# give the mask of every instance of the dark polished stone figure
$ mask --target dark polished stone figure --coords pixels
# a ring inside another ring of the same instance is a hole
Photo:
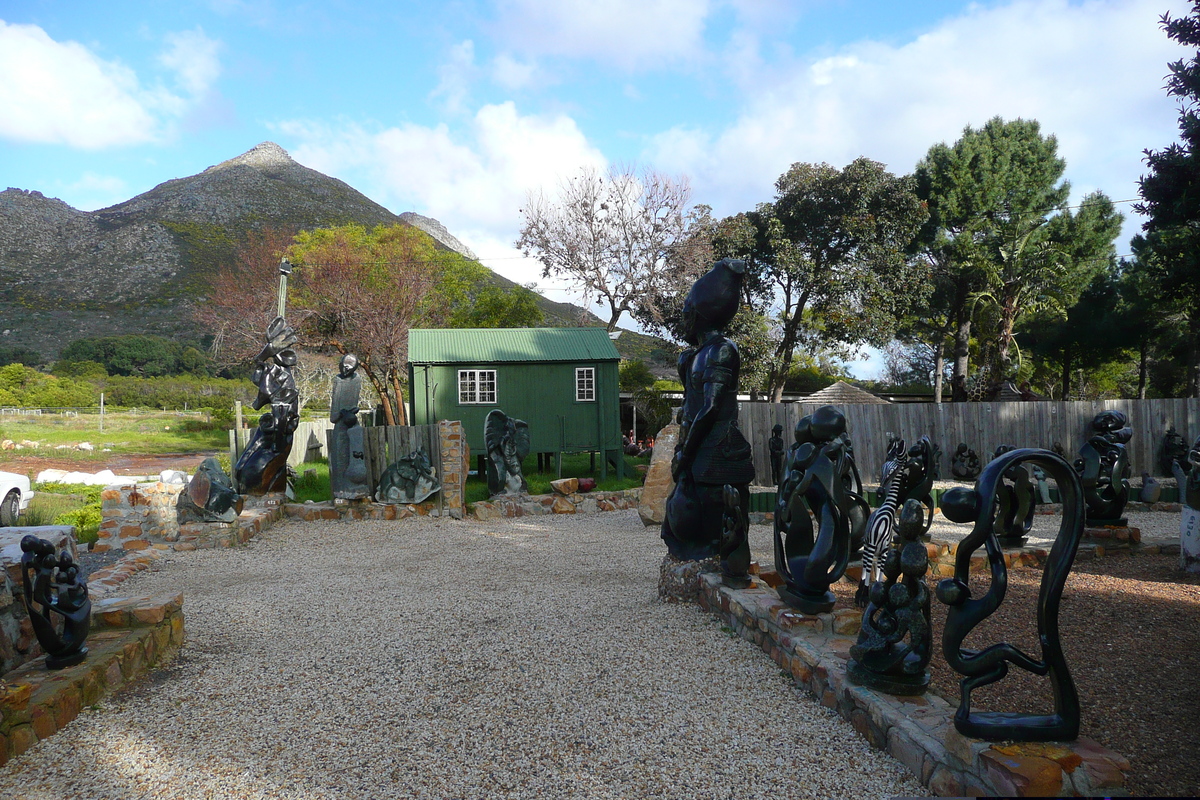
[[[827,612],[833,608],[835,597],[828,587],[843,575],[850,558],[853,528],[864,527],[870,509],[862,496],[847,488],[847,475],[857,475],[846,463],[850,457],[845,446],[846,419],[834,406],[825,406],[798,421],[795,431],[795,444],[787,451],[787,469],[778,492],[774,524],[775,565],[785,584],[777,589],[782,600],[807,614]],[[810,509],[819,527],[815,537]]]
[[[436,492],[440,490],[440,483],[434,470],[429,456],[423,448],[419,449],[398,460],[388,467],[381,476],[376,496],[377,502],[405,504],[421,502]]]
[[[1170,426],[1164,435],[1160,457],[1160,466],[1164,475],[1175,476],[1175,467],[1177,466],[1187,469],[1188,446],[1184,437],[1178,433],[1174,427]]]
[[[742,508],[743,494],[738,487],[727,484],[723,488],[724,507],[723,518],[723,532],[718,548],[718,555],[722,568],[722,579],[725,585],[735,588],[748,588],[752,582],[748,573],[750,558],[750,552],[747,539],[749,526],[748,515]]]
[[[23,552],[21,563],[25,607],[36,637],[46,655],[46,668],[56,670],[81,663],[89,651],[84,645],[90,629],[91,605],[86,580],[68,552],[56,554],[54,544],[30,534],[23,537],[20,545]]]
[[[292,372],[297,360],[293,346],[297,340],[296,332],[286,324],[282,316],[276,316],[268,326],[265,346],[255,358],[252,380],[259,389],[252,408],[259,410],[268,407],[233,469],[235,482],[244,493],[257,495],[285,490],[287,486],[287,462],[294,434],[299,422],[299,398]]]
[[[1125,526],[1127,521],[1122,515],[1128,499],[1131,467],[1125,446],[1131,438],[1132,432],[1125,413],[1115,410],[1108,410],[1098,413],[1090,424],[1088,439],[1081,447],[1073,466],[1080,476],[1087,509],[1087,525],[1102,525]]]
[[[485,446],[487,450],[486,470],[489,495],[528,493],[528,486],[522,470],[522,463],[531,448],[528,424],[524,421],[509,417],[501,409],[492,409],[485,419]]]
[[[925,510],[918,500],[910,498],[904,504],[897,527],[899,549],[889,548],[882,565],[882,577],[870,585],[869,598],[856,644],[851,647],[847,673],[852,682],[892,694],[911,695],[924,693],[930,683],[927,668],[931,655],[930,594],[923,579],[928,569],[928,555],[921,538],[925,522]]]
[[[341,359],[338,376],[334,376],[330,408],[330,421],[334,424],[329,455],[329,470],[333,498],[356,499],[368,497],[367,473],[364,454],[363,431],[358,419],[362,377],[357,373],[358,361],[356,356],[348,354]]]
[[[998,488],[998,498],[997,535],[1002,547],[1020,547],[1024,545],[1033,525],[1036,506],[1035,488],[1030,479],[1029,469],[1024,465],[1016,465],[1008,470]],[[1002,444],[997,447],[992,456],[993,460],[1000,458],[1003,454],[1017,450],[1014,446]]]
[[[225,473],[217,459],[210,457],[203,460],[190,480],[186,491],[180,493],[177,503],[178,515],[181,522],[191,521],[232,523],[243,510],[243,498],[237,492],[230,477]]]
[[[980,460],[976,452],[965,443],[960,443],[957,447],[951,461],[951,473],[956,480],[973,481],[977,478],[982,468]]]
[[[1059,741],[1077,738],[1080,721],[1079,699],[1062,650],[1058,627],[1058,616],[1063,589],[1083,534],[1084,522],[1083,492],[1079,475],[1065,459],[1047,450],[1021,449],[1002,454],[987,465],[973,490],[961,486],[945,493],[940,504],[944,514],[951,522],[974,522],[971,532],[960,542],[955,558],[955,575],[940,582],[935,594],[948,608],[943,637],[943,654],[948,664],[962,675],[960,704],[954,718],[955,728],[964,735],[990,740]],[[1008,574],[995,526],[999,511],[1001,486],[1012,467],[1037,464],[1057,482],[1063,505],[1062,521],[1043,571],[1037,606],[1037,617],[1040,658],[1032,657],[1013,645],[1000,641],[984,648],[962,646],[972,631],[1001,605],[1006,591]],[[1054,713],[1042,715],[998,711],[977,713],[971,710],[971,691],[1004,678],[1012,665],[1049,679],[1054,699]],[[985,549],[992,577],[984,594],[973,598],[968,582],[972,557],[981,546]]]
[[[1200,509],[1200,438],[1197,438],[1188,452],[1186,459],[1186,469],[1176,467],[1176,475],[1181,502],[1194,509]]]
[[[750,558],[749,547],[745,539],[728,555],[721,552],[724,523],[726,484],[739,494],[739,512],[748,526],[749,486],[755,475],[750,446],[737,425],[738,409],[737,398],[740,358],[736,344],[722,333],[738,309],[745,262],[724,258],[693,284],[684,302],[684,339],[692,347],[679,356],[679,375],[685,391],[679,417],[680,429],[671,467],[676,484],[667,499],[661,535],[672,557],[681,560],[702,560],[722,554],[721,571],[726,583],[743,580]]]
[[[772,473],[772,485],[778,487],[781,477],[785,448],[785,443],[782,435],[783,425],[777,423],[772,430],[772,435],[768,441],[768,447],[770,458]]]

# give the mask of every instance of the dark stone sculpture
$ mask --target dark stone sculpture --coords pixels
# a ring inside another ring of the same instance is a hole
[[[931,657],[932,631],[930,613],[930,594],[923,579],[928,569],[928,555],[924,544],[920,539],[924,528],[925,510],[917,499],[905,500],[898,525],[899,549],[889,549],[882,565],[882,579],[870,584],[869,599],[856,644],[851,647],[847,673],[852,682],[892,694],[911,695],[924,693],[929,684],[929,675],[926,669]]]
[[[940,449],[926,437],[921,437],[911,448],[907,448],[903,439],[891,438],[882,470],[879,492],[880,502],[867,521],[862,554],[862,574],[855,600],[859,607],[867,606],[870,585],[882,579],[882,570],[893,541],[898,511],[911,499],[924,508],[919,536],[924,534],[932,524],[934,507],[931,494],[932,484],[937,478]]]
[[[297,360],[293,346],[297,340],[296,332],[278,315],[267,328],[267,343],[257,356],[251,380],[259,387],[253,409],[258,410],[268,407],[233,469],[235,483],[245,493],[258,495],[287,490],[287,462],[294,434],[299,422],[299,398],[292,372]]]
[[[1178,433],[1174,427],[1170,426],[1164,435],[1160,459],[1162,474],[1174,477],[1176,465],[1186,471],[1188,460],[1188,446],[1184,437]]]
[[[1157,480],[1147,472],[1142,472],[1142,485],[1139,494],[1139,501],[1143,503],[1151,504],[1159,502],[1162,490],[1162,486]]]
[[[724,508],[723,517],[723,532],[718,548],[718,554],[722,568],[722,576],[724,584],[734,588],[748,588],[752,582],[748,573],[750,558],[750,551],[748,545],[748,514],[741,508],[742,494],[737,487],[727,484],[723,487]]]
[[[1015,548],[1024,546],[1033,525],[1036,506],[1034,488],[1027,465],[1014,465],[1004,476],[1005,480],[998,485],[997,537],[1002,546]],[[1003,444],[996,447],[991,460],[996,460],[1006,453],[1016,450],[1013,446]]]
[[[368,497],[367,472],[364,455],[363,432],[358,417],[362,378],[357,374],[358,360],[356,356],[348,354],[341,359],[339,373],[333,380],[333,384],[330,408],[330,420],[334,425],[330,443],[329,460],[329,473],[333,497],[343,499],[358,499]]]
[[[1176,466],[1175,473],[1179,490],[1180,501],[1189,507],[1195,509],[1200,509],[1200,437],[1198,437],[1188,452],[1187,457],[1186,469]]]
[[[779,488],[774,523],[775,565],[785,584],[777,589],[782,600],[807,614],[829,612],[836,599],[828,587],[843,575],[850,558],[853,529],[864,529],[870,508],[861,496],[847,488],[848,476],[857,475],[846,463],[849,458],[844,437],[847,422],[841,412],[833,406],[825,406],[798,421],[795,431],[795,443],[787,453],[787,470]],[[809,509],[820,527],[815,538]]]
[[[951,473],[956,480],[973,481],[977,478],[982,468],[980,460],[976,452],[965,443],[960,443],[957,447],[951,461]]]
[[[1090,424],[1090,432],[1087,440],[1081,447],[1073,466],[1080,476],[1087,508],[1087,524],[1091,526],[1125,526],[1127,521],[1122,515],[1128,498],[1131,467],[1125,446],[1133,435],[1126,416],[1119,410],[1107,410],[1097,414]]]
[[[382,503],[396,503],[401,504],[418,503],[440,490],[440,483],[424,448],[419,449],[398,460],[387,468],[381,477],[375,499]]]
[[[90,629],[91,605],[86,580],[68,552],[57,554],[52,543],[30,534],[21,539],[21,565],[25,607],[36,637],[46,655],[46,668],[55,670],[78,664],[86,658],[88,650],[84,645]],[[61,634],[58,627],[59,621],[56,617],[61,618]]]
[[[768,441],[768,446],[772,472],[772,485],[778,487],[781,477],[785,448],[785,444],[782,435],[783,425],[777,423],[772,430],[772,435]]]
[[[1066,452],[1064,446],[1058,441],[1054,441],[1051,446],[1051,450],[1056,454],[1064,458],[1067,458]]]
[[[485,446],[487,450],[486,466],[489,495],[528,493],[528,486],[522,471],[522,463],[530,450],[530,440],[528,424],[524,421],[509,417],[501,409],[492,409],[485,419]]]
[[[737,393],[741,359],[735,344],[722,333],[738,309],[745,264],[741,261],[723,258],[693,284],[683,304],[684,338],[691,347],[679,356],[679,375],[685,391],[679,415],[680,430],[670,469],[676,484],[667,499],[661,536],[674,559],[698,561],[720,555],[722,578],[730,585],[742,582],[751,557],[744,537],[734,550],[726,552],[721,543],[724,536],[727,486],[739,495],[738,512],[748,527],[749,485],[755,474],[750,446],[738,427]]]
[[[243,497],[237,493],[232,480],[224,471],[216,458],[211,457],[203,460],[189,482],[186,491],[180,493],[177,503],[177,512],[180,523],[193,521],[231,523],[235,521],[243,508]]]
[[[1058,615],[1063,589],[1083,534],[1084,522],[1083,488],[1078,474],[1065,459],[1047,450],[1021,449],[1004,453],[985,467],[974,489],[962,487],[949,490],[940,501],[944,515],[953,522],[974,522],[971,532],[960,542],[955,558],[955,576],[941,580],[935,594],[948,607],[943,637],[943,653],[948,664],[963,676],[960,703],[954,717],[955,728],[964,735],[990,740],[1061,741],[1077,738],[1080,721],[1079,699],[1063,653],[1058,628]],[[1036,463],[1056,481],[1064,507],[1061,524],[1043,571],[1037,606],[1039,660],[1010,644],[1001,641],[981,649],[962,647],[969,634],[999,607],[1005,596],[1008,575],[1004,555],[996,534],[1002,485],[1014,467]],[[1008,712],[971,712],[971,691],[1004,678],[1011,664],[1038,675],[1048,675],[1054,698],[1054,713],[1039,715]],[[991,576],[986,592],[974,598],[968,583],[972,557],[981,546],[986,550]]]

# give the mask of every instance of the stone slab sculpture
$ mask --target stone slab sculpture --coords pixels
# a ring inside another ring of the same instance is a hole
[[[749,545],[744,536],[731,550],[723,546],[727,486],[739,495],[738,509],[748,529],[749,485],[755,477],[751,448],[738,426],[737,390],[740,373],[740,356],[736,344],[723,333],[739,307],[745,265],[743,261],[723,258],[693,284],[683,304],[683,337],[690,347],[679,356],[678,373],[685,392],[679,416],[680,431],[672,459],[671,473],[676,484],[667,500],[661,536],[674,560],[700,561],[720,555],[721,576],[730,586],[744,581],[750,561]]]
[[[971,531],[960,543],[955,556],[954,575],[938,583],[935,596],[948,607],[941,645],[946,662],[962,675],[960,703],[952,721],[962,735],[989,740],[1064,741],[1078,737],[1080,721],[1079,698],[1063,652],[1058,625],[1061,596],[1084,531],[1085,517],[1082,482],[1078,472],[1062,457],[1048,450],[1020,449],[1004,453],[985,466],[974,488],[956,487],[942,496],[941,507],[947,520],[973,524]],[[1003,486],[1014,468],[1035,464],[1045,470],[1058,485],[1063,507],[1059,530],[1043,569],[1037,605],[1039,654],[1033,656],[1006,642],[964,644],[971,632],[999,608],[1005,597],[1008,574],[996,527]],[[1009,711],[971,711],[972,691],[1005,678],[1011,666],[1048,678],[1053,696],[1053,712],[1044,715]],[[981,547],[986,554],[991,579],[978,597],[973,594],[969,584],[972,558]]]
[[[522,471],[522,463],[530,450],[530,438],[527,422],[507,416],[501,409],[492,409],[485,418],[485,447],[487,452],[486,467],[489,496],[523,494],[528,492],[528,486]]]
[[[188,483],[187,489],[180,493],[177,503],[177,513],[180,522],[206,522],[233,523],[243,509],[244,500],[234,487],[233,481],[224,471],[216,458],[211,457],[203,460]]]
[[[382,503],[407,504],[421,502],[441,489],[440,484],[429,456],[422,447],[398,460],[385,469],[381,477],[375,499]]]
[[[671,466],[679,432],[679,425],[671,422],[659,432],[655,439],[649,467],[643,485],[638,510],[639,517],[645,527],[661,527],[665,517],[666,500],[674,488],[674,480],[671,474]]]
[[[39,643],[46,655],[47,669],[57,670],[80,663],[86,658],[88,651],[85,642],[90,630],[91,606],[86,580],[68,552],[57,553],[51,542],[30,534],[22,537],[21,546],[23,553],[21,565],[24,600],[29,620]]]
[[[772,435],[768,441],[768,445],[772,474],[772,485],[778,487],[781,478],[785,449],[785,444],[782,434],[783,424],[775,424],[772,430]]]
[[[775,569],[785,581],[777,590],[781,599],[807,615],[831,611],[836,599],[829,587],[843,575],[851,557],[853,530],[864,530],[870,509],[861,495],[848,488],[847,475],[857,474],[847,467],[846,419],[835,406],[823,406],[797,423],[794,433],[795,442],[787,453],[787,471],[782,479],[777,497],[774,524]],[[818,525],[814,536],[814,518]]]
[[[336,499],[361,499],[369,496],[368,480],[363,441],[363,430],[358,418],[362,379],[357,371],[358,359],[352,354],[345,354],[341,360],[338,374],[333,380],[330,408],[330,419],[334,427],[331,435],[329,458],[329,471],[332,495]]]
[[[1126,415],[1118,410],[1105,410],[1096,415],[1089,425],[1088,438],[1081,447],[1074,466],[1080,477],[1087,509],[1087,525],[1092,526],[1125,526],[1127,521],[1122,515],[1129,496],[1129,481],[1131,466],[1125,445],[1130,441],[1132,434]]]
[[[965,443],[959,443],[951,459],[951,473],[955,480],[973,481],[977,478],[982,468],[980,460],[976,452]]]
[[[287,462],[294,434],[299,422],[299,397],[292,371],[298,359],[293,346],[297,340],[296,332],[286,324],[282,316],[276,316],[267,328],[265,345],[255,359],[252,380],[259,389],[253,405],[254,410],[265,410],[247,445],[234,466],[233,475],[237,485],[244,493],[256,495],[285,491],[287,487]]]
[[[1187,455],[1187,472],[1176,463],[1175,469],[1181,499],[1180,556],[1181,566],[1184,570],[1195,573],[1200,573],[1200,438],[1196,439]]]
[[[847,675],[852,682],[891,694],[914,695],[923,693],[929,686],[929,674],[926,669],[931,657],[932,633],[929,591],[923,579],[928,569],[927,550],[922,540],[926,511],[918,500],[909,497],[904,503],[897,526],[899,548],[889,548],[883,562],[880,577],[869,585],[869,598],[856,644],[851,647]]]

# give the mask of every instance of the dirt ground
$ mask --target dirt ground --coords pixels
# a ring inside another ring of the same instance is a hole
[[[106,468],[121,476],[156,474],[165,469],[177,469],[191,474],[204,458],[220,454],[216,451],[150,455],[126,454],[106,454],[106,458],[86,461],[64,457],[25,455],[13,450],[0,453],[0,471],[36,475],[46,469],[60,469],[96,472]]]

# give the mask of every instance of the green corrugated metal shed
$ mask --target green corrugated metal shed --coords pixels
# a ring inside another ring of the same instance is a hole
[[[510,329],[417,329],[409,331],[409,376],[412,424],[427,424],[447,418],[462,421],[473,456],[484,453],[483,429],[486,416],[494,407],[529,423],[532,453],[601,452],[601,474],[606,474],[609,459],[618,465],[618,474],[623,474],[619,406],[619,354],[604,328],[514,328]],[[491,388],[484,397],[483,386]]]
[[[604,328],[513,328],[509,329],[411,329],[409,339],[409,361],[416,364],[432,364],[524,362],[551,362],[620,360],[620,355]]]

